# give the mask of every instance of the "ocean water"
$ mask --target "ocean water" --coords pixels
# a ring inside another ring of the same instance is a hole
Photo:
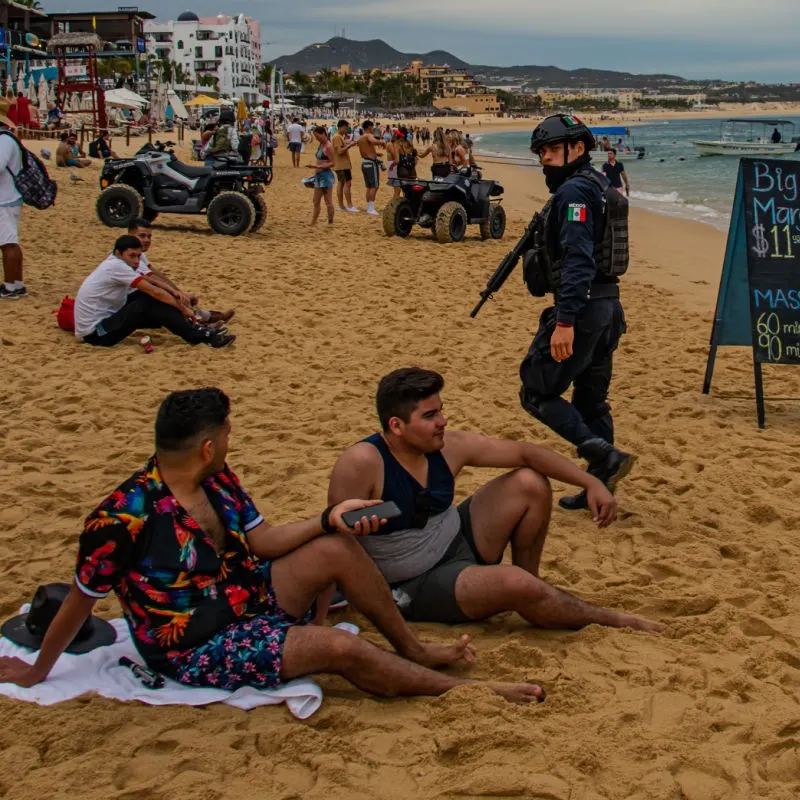
[[[660,213],[701,221],[727,231],[730,219],[737,176],[739,159],[735,157],[698,157],[691,140],[719,139],[721,119],[690,119],[664,121],[630,126],[633,144],[646,147],[646,156],[641,161],[622,155],[618,159],[624,163],[632,187],[631,204]],[[483,153],[530,158],[530,132],[505,132],[481,134],[471,130],[476,150]],[[800,117],[784,117],[796,124],[795,135],[800,135]],[[782,159],[800,159],[799,152]]]

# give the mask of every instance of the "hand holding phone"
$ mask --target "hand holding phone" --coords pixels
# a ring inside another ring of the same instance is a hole
[[[350,528],[354,528],[356,524],[364,518],[370,519],[375,516],[380,520],[386,520],[395,518],[401,515],[400,509],[393,501],[389,501],[376,505],[368,506],[353,510],[343,512],[341,516],[344,523]]]

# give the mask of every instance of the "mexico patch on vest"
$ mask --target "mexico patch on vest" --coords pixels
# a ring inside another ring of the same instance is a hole
[[[585,204],[570,204],[567,213],[567,220],[571,222],[586,222],[586,208]]]

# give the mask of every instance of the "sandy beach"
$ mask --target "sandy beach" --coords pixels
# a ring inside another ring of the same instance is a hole
[[[491,797],[569,800],[791,800],[800,792],[800,556],[796,492],[800,487],[800,401],[800,373],[789,368],[765,368],[768,428],[757,429],[749,350],[721,350],[710,397],[700,392],[726,236],[709,226],[632,211],[633,262],[622,293],[629,327],[616,359],[612,399],[620,445],[641,456],[635,471],[618,492],[620,519],[602,532],[586,516],[554,511],[542,577],[587,599],[660,620],[667,628],[663,637],[593,627],[575,633],[532,630],[514,613],[464,627],[478,650],[475,678],[542,681],[550,695],[539,707],[515,707],[483,688],[462,687],[438,699],[371,700],[338,678],[320,677],[326,698],[319,713],[302,723],[281,706],[246,712],[224,707],[162,709],[89,697],[47,708],[0,698],[0,796],[7,800],[58,798],[165,800],[259,797],[351,800]],[[378,378],[393,368],[416,364],[443,372],[449,425],[548,444],[571,457],[570,447],[521,411],[517,370],[544,306],[528,296],[517,273],[475,321],[468,317],[480,289],[547,195],[540,173],[531,169],[494,165],[486,172],[506,186],[509,231],[501,242],[481,242],[473,229],[464,243],[441,246],[420,230],[407,241],[385,238],[378,218],[339,214],[333,227],[309,228],[311,197],[281,147],[274,184],[267,190],[268,222],[260,233],[235,239],[213,235],[203,217],[163,217],[156,220],[151,260],[211,308],[236,307],[236,345],[224,351],[190,347],[164,331],[154,333],[155,352],[145,355],[134,337],[110,350],[90,348],[57,328],[52,311],[108,253],[117,233],[96,220],[99,166],[81,171],[81,184],[53,166],[60,188],[56,207],[42,213],[26,207],[21,225],[29,298],[0,305],[1,421],[0,556],[4,565],[0,618],[11,617],[41,583],[70,579],[82,520],[93,506],[151,455],[154,412],[168,390],[218,384],[233,398],[230,463],[271,523],[309,517],[324,508],[328,475],[340,449],[377,429],[372,399]],[[460,500],[496,473],[470,469],[457,484]],[[382,640],[360,615],[347,610],[333,617],[357,622],[370,642]],[[450,640],[453,629],[422,624],[423,639]],[[103,617],[120,615],[113,598],[98,606]],[[357,171],[353,196],[364,208],[362,181]],[[391,194],[384,186],[377,197],[379,209]]]

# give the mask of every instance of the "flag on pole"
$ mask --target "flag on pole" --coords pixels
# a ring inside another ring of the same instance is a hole
[[[92,27],[93,31],[96,31],[96,18],[93,14],[92,19]]]

